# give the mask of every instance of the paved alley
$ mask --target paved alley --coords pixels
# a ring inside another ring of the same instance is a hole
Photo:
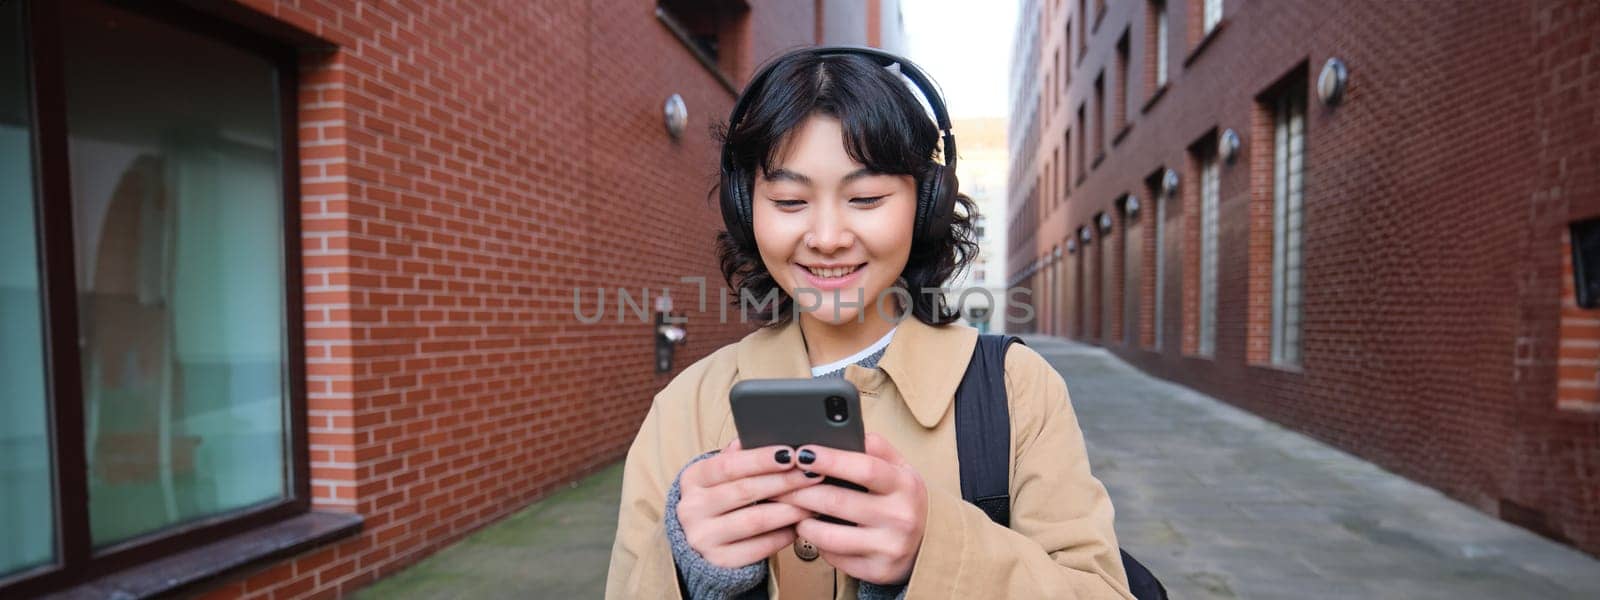
[[[1094,471],[1108,486],[1116,507],[1119,542],[1155,572],[1175,599],[1238,598],[1328,598],[1463,599],[1600,598],[1600,561],[1497,519],[1334,448],[1183,387],[1148,376],[1101,349],[1055,338],[1024,337],[1064,375],[1087,440]]]
[[[1335,449],[1190,390],[1143,374],[1100,349],[1050,338],[1027,337],[1027,343],[1047,357],[1065,376],[1088,442],[1095,473],[1108,485],[1117,508],[1119,541],[1159,576],[1175,599],[1261,598],[1464,599],[1600,598],[1600,561],[1505,523]],[[621,482],[618,464],[383,581],[361,595],[368,598],[601,598]]]

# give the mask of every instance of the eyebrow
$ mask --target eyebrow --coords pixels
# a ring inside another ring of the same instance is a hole
[[[792,181],[809,187],[814,184],[809,177],[787,169],[780,168],[764,173],[764,179],[769,182]],[[863,177],[880,175],[884,174],[866,167],[864,167],[852,172],[843,177],[841,183],[846,184]]]

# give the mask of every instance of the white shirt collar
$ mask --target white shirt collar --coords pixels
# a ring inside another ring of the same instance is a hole
[[[890,342],[898,326],[896,325],[877,341],[865,348],[848,357],[823,365],[811,367],[812,376],[817,377],[844,368],[849,365],[854,364],[886,347]]]

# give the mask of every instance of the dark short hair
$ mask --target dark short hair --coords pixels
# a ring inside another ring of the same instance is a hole
[[[877,173],[914,176],[917,191],[938,163],[940,133],[927,111],[902,76],[860,55],[819,55],[793,51],[771,61],[772,72],[762,89],[746,89],[744,94],[756,94],[735,130],[725,123],[714,129],[713,136],[730,149],[734,162],[752,190],[756,165],[769,172],[787,137],[812,114],[824,114],[840,120],[846,153],[856,162]],[[942,294],[922,294],[942,285],[971,262],[979,251],[975,236],[976,204],[967,196],[958,192],[950,226],[913,240],[910,255],[901,275],[910,294],[912,316],[935,326],[958,320],[959,312],[942,301]],[[760,302],[775,292],[778,301],[750,313],[765,327],[785,323],[794,315],[794,300],[776,284],[753,241],[742,245],[724,229],[714,240],[722,272],[733,293],[730,304],[739,308],[742,293]]]

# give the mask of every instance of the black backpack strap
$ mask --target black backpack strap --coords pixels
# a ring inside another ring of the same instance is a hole
[[[1018,337],[1001,334],[980,334],[955,398],[955,421],[962,493],[964,499],[978,506],[996,523],[1008,527],[1010,510],[1009,487],[1010,436],[1009,407],[1005,384],[1005,354],[1011,343],[1022,343]]]
[[[1009,527],[1009,473],[1010,447],[1009,401],[1005,386],[1005,353],[1011,343],[1023,343],[1017,337],[1000,334],[981,334],[955,398],[957,446],[963,499],[980,507],[995,523]],[[1120,555],[1132,592],[1138,600],[1167,600],[1167,592],[1154,574],[1125,550],[1121,550]]]

